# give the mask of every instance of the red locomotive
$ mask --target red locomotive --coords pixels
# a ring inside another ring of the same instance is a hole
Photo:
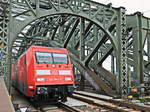
[[[60,101],[66,101],[68,95],[72,92],[74,83],[74,78],[71,61],[70,61],[68,53],[66,49],[62,48],[55,48],[36,46],[32,46],[25,52],[24,52],[12,66],[12,85],[16,88],[22,93],[26,96],[32,98],[48,98],[51,100]]]

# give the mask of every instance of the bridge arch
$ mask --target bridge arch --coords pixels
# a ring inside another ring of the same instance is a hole
[[[62,12],[50,13],[50,15],[48,11],[48,15],[46,12],[42,12],[45,13],[39,16],[41,17],[36,18],[32,18],[25,20],[26,21],[22,24],[18,24],[16,27],[18,28],[13,29],[16,31],[10,34],[12,34],[12,38],[13,38],[11,43],[13,44],[15,41],[17,37],[17,35],[29,25],[33,23],[33,22],[49,16],[62,15],[67,15],[83,18],[89,21],[93,24],[100,28],[107,36],[110,40],[112,44],[114,49],[118,50],[117,47],[117,45],[114,38],[115,38],[114,35],[110,34],[112,33],[110,32],[108,27],[106,28],[103,27],[103,24],[97,21],[91,20],[93,19],[86,17],[88,16],[79,15],[81,14],[67,13]],[[14,24],[18,22],[14,20]],[[108,26],[111,27],[111,26],[112,25]],[[115,25],[114,23],[113,25]]]

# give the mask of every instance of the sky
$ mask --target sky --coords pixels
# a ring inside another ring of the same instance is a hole
[[[126,8],[127,12],[125,13],[130,14],[132,14],[138,11],[143,13],[144,15],[145,16],[150,18],[150,0],[92,0],[98,2],[105,4],[112,3],[112,6],[115,7],[120,7],[121,6]]]

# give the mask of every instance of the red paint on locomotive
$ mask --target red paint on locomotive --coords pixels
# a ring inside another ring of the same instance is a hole
[[[62,91],[63,96],[67,97],[67,93],[68,93],[71,91],[67,88],[69,87],[73,88],[74,82],[74,77],[73,73],[72,66],[67,50],[63,48],[55,48],[36,46],[31,46],[28,50],[24,52],[12,66],[12,84],[21,92],[26,96],[29,97],[34,97],[40,94],[50,94],[54,92],[56,90],[55,95],[56,94],[58,90],[59,95]],[[50,96],[53,96],[54,94],[53,95]]]

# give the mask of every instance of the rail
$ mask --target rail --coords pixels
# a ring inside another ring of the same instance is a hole
[[[144,112],[150,112],[150,107],[146,106],[142,106],[126,102],[122,101],[120,101],[112,99],[106,99],[98,97],[85,94],[81,93],[74,92],[74,95],[71,97],[73,98],[84,101],[88,103],[102,107],[107,108],[111,110],[113,110],[119,112],[130,112],[128,111],[127,111],[121,108],[117,108],[120,107],[124,107],[129,109],[138,110]],[[90,99],[85,98],[85,97],[92,98],[96,100],[100,100],[111,103],[114,105],[118,106],[116,107],[112,107],[107,105],[96,103],[92,100]]]
[[[64,103],[59,103],[58,106],[63,109],[69,112],[81,112],[81,111],[76,109],[76,108],[63,104]]]

